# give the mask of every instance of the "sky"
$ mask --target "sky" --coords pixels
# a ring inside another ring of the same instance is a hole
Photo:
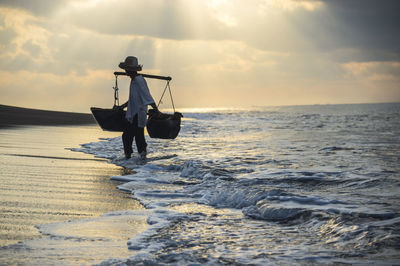
[[[43,109],[82,112],[89,112],[90,106],[113,107],[114,71],[119,71],[118,64],[128,56],[136,56],[143,67],[143,73],[172,76],[171,87],[175,104],[179,108],[218,107],[236,107],[383,102],[400,102],[400,1],[395,0],[152,0],[0,0],[0,104]],[[166,82],[158,80],[147,80],[153,97],[158,101]],[[129,80],[125,77],[119,77],[121,102],[127,101]],[[169,108],[170,104],[166,97],[160,108]]]

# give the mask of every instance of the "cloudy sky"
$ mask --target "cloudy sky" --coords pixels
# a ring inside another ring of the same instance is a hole
[[[0,104],[5,104],[44,109],[88,112],[90,106],[111,107],[113,102],[114,71],[118,70],[118,64],[129,55],[137,56],[146,73],[172,76],[172,88],[176,105],[180,107],[232,107],[377,102],[400,102],[400,38],[399,25],[400,1],[394,0],[153,0],[0,0]],[[148,80],[153,97],[158,99],[165,85],[162,81]],[[120,77],[121,102],[126,100],[128,83],[126,78]]]

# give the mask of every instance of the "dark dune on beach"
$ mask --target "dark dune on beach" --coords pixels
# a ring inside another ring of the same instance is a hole
[[[52,111],[33,109],[17,107],[14,106],[0,105],[0,128],[12,127],[16,126],[29,125],[45,125],[49,126],[68,125],[75,125],[94,124],[96,123],[94,119],[91,114],[68,112]]]

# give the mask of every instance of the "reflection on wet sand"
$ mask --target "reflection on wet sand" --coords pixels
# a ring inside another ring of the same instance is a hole
[[[74,127],[27,127],[13,128],[0,130],[0,202],[0,246],[12,245],[24,240],[38,238],[42,236],[36,226],[43,224],[72,220],[98,217],[105,213],[120,210],[142,209],[141,205],[132,199],[130,194],[119,191],[115,188],[119,183],[115,181],[110,181],[109,177],[115,175],[124,175],[124,169],[107,163],[104,159],[95,158],[91,155],[75,152],[65,149],[76,147],[80,144],[98,140],[98,137],[113,137],[117,134],[103,132],[95,126],[79,126]],[[3,248],[1,258],[7,262],[7,249]],[[127,245],[124,239],[122,245]],[[127,249],[120,248],[123,252]]]

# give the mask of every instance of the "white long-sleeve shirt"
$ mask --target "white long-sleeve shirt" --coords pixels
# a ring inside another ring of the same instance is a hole
[[[133,119],[136,114],[138,115],[138,127],[145,127],[146,123],[147,115],[147,105],[155,102],[149,91],[146,80],[140,74],[133,79],[131,79],[130,87],[128,104],[127,108],[126,117],[127,120],[132,123]]]

